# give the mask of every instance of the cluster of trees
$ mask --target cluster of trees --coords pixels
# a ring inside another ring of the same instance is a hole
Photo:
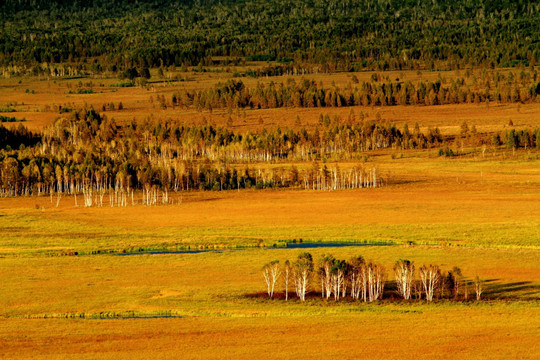
[[[186,90],[172,96],[172,105],[192,106],[198,109],[231,108],[327,107],[358,106],[368,106],[372,105],[381,106],[425,104],[432,105],[487,102],[491,101],[504,102],[522,102],[535,101],[540,95],[540,82],[536,82],[536,72],[533,76],[528,76],[524,84],[516,78],[509,83],[501,81],[495,84],[488,79],[483,86],[473,86],[465,85],[465,79],[452,80],[449,84],[443,84],[440,79],[433,82],[425,82],[421,81],[416,85],[411,82],[364,82],[357,86],[350,85],[342,89],[337,87],[325,88],[314,81],[305,79],[298,83],[292,78],[286,83],[272,83],[265,85],[260,83],[254,88],[247,88],[242,81],[230,80],[225,83],[219,83],[213,88],[197,90]]]
[[[492,138],[493,145],[498,145],[505,144],[507,148],[512,149],[523,148],[527,149],[534,148],[540,149],[540,129],[523,129],[521,130],[511,129],[499,134],[494,134]]]
[[[235,73],[232,75],[236,77],[243,76],[247,76],[255,78],[269,76],[294,75],[312,73],[314,72],[313,69],[307,69],[303,66],[296,66],[291,63],[287,64],[265,66],[254,70],[248,70],[243,73]],[[255,60],[260,59],[260,57],[251,57]],[[293,60],[287,60],[288,63]],[[248,56],[248,60],[250,59]]]
[[[466,121],[461,124],[461,130],[456,139],[456,143],[466,144],[473,147],[482,146],[484,151],[486,145],[490,145],[496,148],[504,145],[508,149],[540,149],[540,128],[516,129],[512,128],[500,132],[488,133],[479,133],[474,125],[470,129]],[[459,155],[459,149],[452,150],[448,143],[439,149],[439,155],[452,156]]]
[[[284,264],[280,265],[279,260],[274,260],[263,266],[262,271],[269,297],[273,298],[277,287],[283,285],[285,301],[289,299],[289,285],[293,284],[297,297],[304,302],[309,291],[317,291],[316,284],[317,277],[320,283],[319,289],[321,298],[326,299],[332,298],[336,301],[348,297],[353,300],[360,300],[366,302],[371,302],[382,299],[385,294],[385,287],[393,285],[392,293],[405,300],[422,299],[429,301],[440,299],[468,300],[471,286],[478,301],[481,299],[484,283],[478,276],[472,281],[465,279],[460,269],[456,267],[446,272],[442,271],[438,265],[431,264],[422,266],[417,270],[413,262],[406,260],[397,260],[394,266],[394,282],[387,281],[387,272],[383,265],[367,261],[362,256],[354,257],[347,261],[335,258],[331,255],[323,255],[315,263],[310,253],[301,253],[295,261],[286,260]]]
[[[363,159],[365,151],[388,148],[400,149],[438,147],[442,146],[441,155],[455,155],[447,145],[453,138],[443,137],[438,129],[430,129],[423,134],[417,124],[411,132],[406,124],[402,130],[379,119],[375,121],[356,120],[354,113],[347,122],[321,115],[320,125],[309,132],[304,128],[297,130],[276,128],[258,133],[236,133],[224,127],[179,125],[172,120],[163,122],[147,121],[121,126],[92,109],[68,110],[55,123],[36,135],[22,125],[8,129],[0,124],[0,193],[6,196],[41,194],[88,194],[83,203],[102,206],[106,194],[115,199],[114,204],[127,205],[129,196],[133,204],[133,191],[144,190],[144,203],[148,205],[168,202],[168,191],[209,190],[290,187],[318,190],[334,190],[382,186],[385,180],[376,169],[367,167],[361,163],[342,169],[336,164],[327,166],[326,159]],[[531,147],[540,148],[540,129],[507,130],[503,133],[479,137],[474,127],[470,129],[464,123],[460,139],[474,139],[480,143],[499,146],[505,143],[508,148]],[[312,163],[299,166],[278,164],[286,160]],[[262,162],[279,163],[274,166],[249,165]]]
[[[40,136],[29,131],[23,124],[19,124],[19,126],[12,128],[7,128],[0,123],[0,151],[4,149],[10,151],[13,149],[24,149],[29,146],[34,146],[40,142]]]
[[[20,119],[20,120],[14,117],[4,116],[5,115],[0,115],[0,123],[7,122],[12,122],[25,121],[25,119]]]
[[[303,170],[296,167],[264,167],[234,166],[229,162],[285,157],[294,148],[291,144],[298,135],[291,131],[266,134],[264,143],[257,135],[246,135],[234,134],[223,128],[201,127],[182,127],[159,123],[131,124],[124,129],[92,109],[69,113],[69,118],[61,119],[38,135],[34,135],[21,125],[11,130],[0,126],[0,143],[3,148],[0,152],[0,193],[6,196],[53,194],[84,194],[86,206],[103,206],[103,199],[109,195],[110,203],[125,206],[130,196],[133,204],[133,190],[143,190],[143,202],[148,205],[168,203],[168,191],[207,190],[222,190],[248,188],[298,187],[317,190],[333,190],[382,186],[382,180],[375,168],[366,168],[359,164],[349,169],[340,169],[337,165],[329,167],[315,162]]]
[[[149,69],[147,67],[141,68],[143,69],[138,69],[134,67],[124,69],[119,75],[119,79],[126,79],[133,80],[136,78],[140,77],[145,79],[149,79],[151,77]]]
[[[258,60],[290,59],[296,67],[315,63],[320,71],[348,71],[368,68],[381,70],[425,67],[432,68],[482,65],[488,67],[537,63],[540,57],[539,43],[531,40],[539,37],[537,16],[540,6],[537,2],[525,1],[460,0],[446,1],[401,1],[341,0],[327,1],[317,0],[191,1],[154,0],[126,1],[5,0],[0,5],[0,16],[4,21],[0,31],[0,65],[54,63],[86,64],[97,71],[115,66],[119,69],[142,67],[206,65],[213,64],[213,57],[246,58]]]

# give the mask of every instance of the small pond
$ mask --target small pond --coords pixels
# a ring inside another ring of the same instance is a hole
[[[151,251],[120,253],[116,255],[122,256],[143,255],[181,254],[195,254],[211,252],[243,251],[252,249],[277,250],[304,249],[325,248],[348,247],[384,246],[391,246],[394,244],[386,243],[314,243],[305,243],[289,243],[285,246],[270,247],[262,248],[252,248],[254,247],[223,249],[204,249],[182,250],[173,250]]]

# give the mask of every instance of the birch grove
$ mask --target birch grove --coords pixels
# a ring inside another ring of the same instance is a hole
[[[264,266],[262,270],[263,272],[263,276],[267,285],[267,290],[269,297],[273,297],[275,286],[281,273],[279,266],[279,260],[274,260]]]
[[[408,260],[400,260],[396,262],[394,267],[396,283],[397,288],[400,295],[403,299],[407,300],[411,299],[411,295],[412,283],[414,276],[414,272],[415,268],[413,263]]]
[[[265,265],[262,269],[269,297],[274,297],[276,284],[283,273],[284,299],[289,301],[289,278],[294,286],[296,297],[302,301],[306,301],[306,295],[311,292],[325,301],[337,301],[348,298],[354,301],[373,302],[382,300],[393,292],[392,288],[388,289],[388,275],[385,268],[382,264],[371,261],[367,261],[361,256],[354,257],[347,261],[338,259],[330,254],[324,254],[318,259],[315,270],[311,253],[303,253],[293,262],[286,260],[281,268],[277,259]],[[478,277],[471,281],[464,280],[460,268],[455,267],[451,270],[444,272],[436,264],[422,265],[417,271],[413,261],[399,259],[394,265],[395,294],[404,300],[421,299],[431,302],[437,299],[468,300],[468,285],[473,284],[476,295],[476,299],[480,301],[483,290],[483,282]]]
[[[55,195],[84,195],[83,206],[125,206],[138,203],[146,206],[171,203],[169,193],[198,190],[217,191],[250,188],[258,189],[286,187],[325,191],[381,187],[389,182],[378,169],[359,161],[366,149],[396,146],[402,134],[381,124],[367,123],[354,127],[337,123],[313,132],[275,129],[258,133],[233,133],[228,129],[209,125],[187,127],[173,121],[132,123],[121,126],[91,108],[71,110],[37,135],[22,127],[16,129],[0,128],[0,197]],[[353,165],[343,168],[336,164],[326,166],[325,161],[334,157],[338,159],[349,159]],[[273,165],[278,160],[308,163],[305,167]],[[12,143],[18,144],[16,148],[7,146]]]

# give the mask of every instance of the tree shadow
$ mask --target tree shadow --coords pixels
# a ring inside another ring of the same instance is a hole
[[[424,183],[427,181],[420,179],[392,179],[388,181],[387,180],[386,184],[393,185],[402,185],[413,184]]]
[[[482,299],[493,300],[525,300],[533,298],[540,299],[540,284],[531,281],[511,282],[508,283],[500,282],[500,279],[487,279],[482,281],[483,285]],[[385,285],[382,302],[399,303],[408,303],[401,298],[397,292],[397,286],[395,281],[387,281]],[[436,300],[443,300],[457,302],[475,301],[475,282],[469,279],[464,285],[467,287],[468,299],[463,299],[463,288],[461,288],[459,298],[455,299],[447,294],[442,298],[436,296]],[[244,297],[254,299],[271,299],[265,291],[245,294]],[[317,299],[328,300],[318,291],[311,291],[306,294],[306,300],[313,300]],[[348,302],[355,303],[360,301],[351,297],[349,288],[345,297],[340,297],[340,302]],[[285,292],[281,290],[275,291],[272,300],[285,300]],[[299,300],[295,292],[292,288],[288,294],[289,300]],[[412,302],[418,300],[413,293]],[[328,304],[333,302],[333,295],[329,300]],[[419,289],[422,291],[422,298],[424,300],[423,289]]]
[[[534,295],[540,295],[540,284],[534,284],[530,281],[520,281],[522,282],[499,283],[493,282],[486,285],[484,289],[484,293],[486,297],[495,298],[512,298],[521,297],[525,295],[529,296]]]

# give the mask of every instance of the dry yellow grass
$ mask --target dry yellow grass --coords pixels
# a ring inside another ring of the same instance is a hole
[[[373,157],[365,166],[376,166],[383,175],[394,183],[382,188],[331,192],[304,191],[263,191],[193,192],[170,195],[175,201],[175,205],[153,207],[137,206],[125,208],[75,208],[73,197],[61,198],[59,207],[47,197],[27,197],[12,199],[0,199],[1,229],[5,234],[0,249],[3,253],[32,252],[51,249],[57,250],[92,251],[102,249],[124,249],[134,247],[158,247],[163,245],[190,244],[256,245],[260,242],[270,245],[276,242],[301,238],[318,241],[389,241],[425,243],[448,243],[475,246],[538,246],[540,202],[538,160],[491,160],[490,156],[459,160],[449,160],[442,158],[414,157],[406,152],[404,158],[393,159],[387,154]],[[343,170],[352,164],[340,164]],[[285,164],[271,166],[290,166]]]
[[[187,359],[364,358],[485,359],[538,359],[540,306],[540,166],[536,152],[492,150],[455,159],[437,158],[435,150],[413,151],[388,150],[369,153],[365,167],[375,167],[391,185],[383,188],[333,192],[289,191],[192,192],[172,195],[176,205],[151,207],[95,208],[75,207],[73,197],[62,198],[59,207],[47,197],[1,198],[0,206],[0,358],[35,359],[84,358],[112,359],[183,358]],[[458,265],[469,280],[477,275],[486,280],[487,301],[463,303],[441,302],[433,304],[391,302],[369,305],[348,302],[338,303],[310,300],[306,303],[275,301],[249,296],[265,290],[259,267],[272,259],[294,259],[302,249],[255,249],[180,255],[143,255],[44,256],[51,254],[186,245],[201,246],[267,245],[301,238],[305,241],[394,241],[401,246],[310,249],[315,258],[328,251],[341,259],[357,255],[383,263],[388,270],[399,257],[413,260],[416,264],[437,263],[445,270]],[[162,94],[168,99],[182,88],[205,88],[230,77],[230,73],[190,73],[186,82],[156,82],[145,88],[112,88],[117,79],[75,79],[69,80],[1,79],[0,84],[0,106],[17,102],[17,112],[7,115],[29,120],[24,124],[37,131],[61,116],[51,104],[78,107],[91,105],[99,109],[106,102],[123,103],[125,110],[104,112],[122,123],[152,116],[153,122],[171,118],[186,124],[212,123],[226,125],[227,111],[201,112],[179,108],[160,109],[155,97]],[[297,115],[305,127],[317,124],[320,113],[347,118],[352,112],[374,120],[379,113],[383,120],[399,125],[418,123],[423,128],[438,126],[444,134],[455,134],[464,120],[482,132],[503,130],[511,120],[516,127],[537,127],[540,104],[482,105],[245,110],[247,115],[232,113],[235,131],[254,130],[277,125],[295,127]],[[130,311],[149,316],[169,312],[183,318],[117,319],[42,319],[77,314],[98,318],[100,313],[126,313]],[[437,80],[437,72],[384,72],[393,80]],[[351,81],[351,74],[317,74],[304,77],[343,87]],[[80,82],[92,81],[95,94],[67,94]],[[290,162],[254,165],[265,167],[290,167]],[[447,79],[464,75],[448,71],[439,75]],[[371,73],[358,73],[360,81],[369,80]],[[360,163],[339,162],[342,170]],[[264,81],[286,81],[287,77],[260,79]],[[249,87],[258,80],[243,78]],[[299,169],[310,163],[297,163]]]
[[[257,318],[246,320],[226,318],[206,318],[96,321],[90,320],[0,320],[4,341],[0,353],[9,358],[26,359],[82,358],[105,359],[169,359],[173,358],[192,359],[295,359],[299,357],[307,359],[335,358],[346,359],[453,359],[457,358],[470,359],[534,359],[538,357],[537,339],[540,334],[535,323],[540,315],[538,310],[525,309],[515,312],[497,309],[498,317],[494,320],[491,308],[475,309],[463,309],[425,314],[378,314],[374,316],[362,312],[345,316],[315,317],[309,316],[290,318]]]
[[[540,113],[540,104],[470,104],[435,106],[356,107],[332,108],[311,108],[293,109],[287,108],[233,111],[231,115],[227,109],[218,109],[211,112],[170,106],[172,94],[186,89],[190,90],[208,88],[233,77],[231,73],[179,73],[186,80],[181,82],[158,79],[156,74],[147,87],[118,88],[113,86],[124,81],[114,78],[100,77],[69,79],[51,79],[17,78],[0,80],[0,106],[16,103],[17,112],[8,115],[27,119],[26,126],[37,131],[63,115],[58,113],[58,106],[78,108],[88,105],[100,110],[103,105],[112,102],[117,106],[122,101],[125,110],[104,111],[106,115],[122,123],[149,118],[154,121],[162,121],[170,118],[186,125],[201,124],[205,123],[226,126],[229,115],[233,120],[233,128],[237,131],[259,131],[264,127],[271,128],[278,126],[296,128],[300,126],[311,127],[318,124],[320,114],[328,114],[332,119],[335,115],[347,120],[354,111],[357,120],[362,112],[367,119],[375,120],[378,114],[386,121],[402,127],[406,122],[411,128],[417,122],[424,132],[429,127],[439,127],[443,134],[456,134],[464,120],[469,126],[476,125],[479,132],[501,131],[512,121],[516,128],[535,127]],[[290,78],[295,80],[310,79],[327,86],[334,84],[342,88],[351,83],[352,73],[334,74],[313,74],[302,76],[282,76],[259,79],[241,78],[247,86],[254,87],[258,82],[285,82]],[[429,72],[403,71],[380,73],[393,81],[399,79],[415,83],[421,80],[432,81],[440,79],[444,82],[452,79],[464,77],[464,72],[455,71]],[[83,89],[93,88],[94,94],[69,94],[75,92],[79,83]],[[369,81],[373,72],[354,73],[360,81]],[[162,110],[156,96],[164,96],[169,106]],[[507,74],[516,69],[507,69],[500,72]],[[471,77],[465,81],[471,83]],[[300,117],[300,125],[296,121]]]
[[[540,254],[537,250],[507,249],[467,249],[432,247],[360,247],[310,250],[316,258],[329,251],[341,259],[360,254],[367,258],[382,262],[388,269],[397,258],[408,258],[418,263],[438,263],[445,269],[460,265],[468,279],[477,274],[488,280],[486,292],[489,297],[517,297],[523,300],[493,301],[466,304],[438,303],[395,303],[369,304],[312,300],[304,303],[249,298],[246,294],[264,291],[260,265],[272,259],[294,258],[301,250],[258,250],[180,255],[97,256],[53,258],[4,258],[0,273],[3,280],[0,302],[4,319],[0,319],[1,355],[7,358],[149,358],[223,359],[238,358],[320,358],[337,357],[351,359],[360,357],[375,358],[485,358],[486,354],[495,359],[515,358],[534,359],[539,355],[535,342],[538,337]],[[150,314],[169,310],[184,317],[167,319],[30,319],[26,317],[61,316],[68,313],[99,314],[132,310]]]

